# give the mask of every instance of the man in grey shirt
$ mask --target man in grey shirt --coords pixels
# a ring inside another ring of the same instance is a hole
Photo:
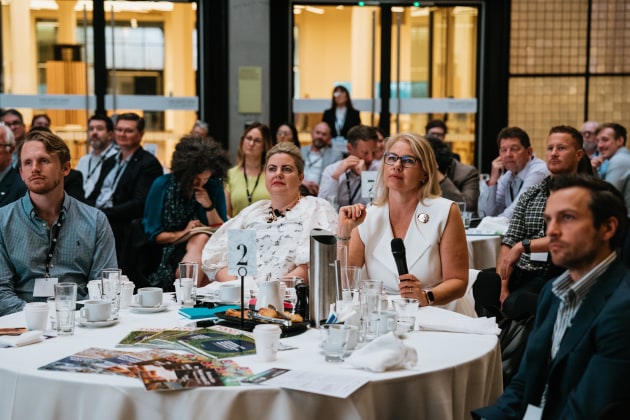
[[[58,282],[75,282],[78,286],[78,300],[87,296],[87,281],[98,278],[103,268],[117,268],[114,238],[106,217],[101,211],[80,202],[64,193],[64,176],[70,172],[70,151],[62,139],[50,132],[35,131],[28,134],[18,150],[20,174],[28,190],[21,199],[4,207],[0,215],[0,316],[22,310],[27,301],[43,301],[54,293],[54,284]]]
[[[479,197],[478,204],[478,213],[483,216],[502,216],[511,219],[520,195],[530,187],[539,183],[549,175],[545,162],[534,156],[529,137],[525,131],[518,127],[506,127],[499,132],[497,140],[500,155],[493,161],[490,177],[487,182],[488,188],[483,190]]]

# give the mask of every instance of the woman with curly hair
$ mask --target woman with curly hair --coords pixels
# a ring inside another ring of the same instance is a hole
[[[149,240],[163,246],[161,262],[157,270],[149,276],[149,284],[172,291],[178,263],[182,261],[197,262],[201,265],[201,253],[210,235],[204,233],[194,234],[185,241],[181,239],[189,234],[192,229],[203,226],[219,225],[223,222],[204,186],[210,178],[224,178],[230,163],[226,154],[219,144],[210,138],[201,138],[194,136],[185,136],[177,145],[173,154],[170,173],[157,178],[150,189],[146,202],[143,221],[144,230]]]
[[[228,181],[225,185],[225,192],[228,214],[230,218],[234,217],[243,209],[251,204],[260,200],[269,199],[269,194],[265,186],[265,155],[273,145],[272,132],[268,126],[260,122],[254,122],[246,127],[241,137],[235,166],[228,170]]]

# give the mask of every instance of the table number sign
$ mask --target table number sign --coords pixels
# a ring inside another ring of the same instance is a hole
[[[377,171],[361,171],[361,194],[362,198],[366,198],[371,201],[374,196],[375,192],[376,181],[377,175]]]
[[[256,236],[254,230],[232,229],[228,231],[228,274],[243,277],[250,275],[256,275]]]

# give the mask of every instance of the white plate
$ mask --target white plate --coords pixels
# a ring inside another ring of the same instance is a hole
[[[89,321],[85,319],[82,317],[78,316],[76,322],[77,320],[77,324],[81,327],[88,328],[97,328],[108,327],[114,325],[118,322],[118,318],[112,319],[113,320],[99,321]]]
[[[166,311],[169,305],[163,304],[161,306],[157,307],[144,307],[136,305],[130,305],[129,309],[133,312],[136,313],[156,313]]]

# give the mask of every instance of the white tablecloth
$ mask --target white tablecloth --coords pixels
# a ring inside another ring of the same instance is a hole
[[[164,328],[184,325],[185,321],[177,315],[177,309],[171,306],[167,312],[155,314],[135,314],[122,310],[119,324],[109,328],[89,329],[77,327],[74,336],[53,338],[30,346],[0,349],[0,419],[30,420],[43,419],[83,420],[178,419],[317,419],[468,419],[470,410],[493,402],[502,393],[502,379],[500,353],[496,336],[437,332],[412,332],[406,341],[417,349],[419,358],[418,369],[376,373],[353,369],[346,365],[327,364],[318,352],[319,333],[315,330],[284,340],[300,349],[280,352],[277,362],[259,363],[253,355],[234,359],[256,372],[275,367],[367,377],[370,382],[345,399],[324,396],[261,385],[255,386],[200,388],[191,390],[164,392],[147,392],[140,380],[126,377],[36,370],[41,366],[90,347],[112,348],[131,330],[142,328]],[[0,318],[0,327],[24,327],[24,313],[17,313]]]
[[[500,252],[501,246],[501,236],[495,235],[466,235],[469,259],[469,268],[481,270],[496,267],[496,261]]]

